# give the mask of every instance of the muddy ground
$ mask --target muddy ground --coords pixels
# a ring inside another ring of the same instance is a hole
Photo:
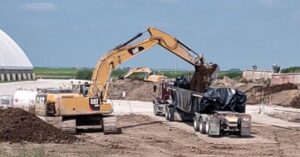
[[[85,141],[72,144],[55,144],[51,143],[45,144],[33,144],[29,143],[19,144],[0,143],[0,156],[84,156],[165,156],[248,156],[300,156],[300,132],[291,130],[267,126],[257,125],[253,126],[253,134],[259,135],[268,139],[274,140],[278,143],[272,144],[215,144],[209,144],[194,134],[169,126],[166,122],[154,120],[148,116],[132,114],[130,115],[118,116],[118,124],[122,129],[123,133],[119,135],[104,135],[101,133],[83,133],[76,136]]]

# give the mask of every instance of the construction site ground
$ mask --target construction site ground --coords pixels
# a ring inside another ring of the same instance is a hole
[[[41,143],[43,144],[27,143],[16,143],[0,142],[0,156],[300,156],[300,123],[271,115],[276,113],[276,115],[287,114],[291,116],[300,113],[299,109],[285,107],[266,105],[247,105],[247,112],[252,115],[252,136],[245,138],[234,136],[210,137],[198,133],[194,133],[193,128],[190,123],[174,122],[166,122],[163,117],[154,117],[152,109],[152,103],[148,102],[124,100],[111,100],[115,110],[114,114],[118,115],[118,125],[122,130],[122,134],[112,135],[105,135],[99,132],[87,132],[75,135],[81,140],[71,144]],[[12,94],[17,85],[25,88],[48,87],[59,86],[59,80],[39,80],[35,82],[29,82],[7,83],[0,84],[0,95]]]

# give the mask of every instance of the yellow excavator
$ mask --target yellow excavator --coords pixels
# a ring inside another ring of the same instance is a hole
[[[52,119],[50,118],[55,118],[59,123],[55,125],[63,129],[63,131],[74,132],[78,129],[102,129],[105,134],[119,132],[116,123],[116,117],[112,116],[113,108],[112,104],[107,101],[108,95],[110,74],[118,65],[157,45],[161,46],[182,59],[196,67],[206,67],[201,69],[211,70],[211,66],[205,63],[203,57],[174,37],[168,34],[163,32],[156,28],[151,27],[146,31],[135,36],[123,44],[117,46],[108,52],[99,59],[92,74],[91,84],[83,85],[82,86],[79,93],[65,93],[58,90],[49,92],[45,91],[37,95],[35,110],[37,115],[43,117],[47,122],[51,123]],[[150,36],[144,40],[133,43],[132,42],[143,35],[145,32],[149,32]],[[197,56],[195,58],[189,53],[191,52]]]
[[[153,74],[153,71],[148,67],[134,67],[136,68],[131,68],[128,72],[123,75],[125,76],[121,78],[124,79],[125,79],[130,77],[135,74],[140,74],[140,73],[144,74],[143,80],[145,81],[154,82],[160,82],[165,79],[167,79],[167,77],[162,75]]]
[[[128,78],[133,75],[138,73],[142,73],[146,75],[146,76],[145,78],[151,74],[152,72],[152,70],[148,67],[136,67],[129,69],[129,70],[128,72],[124,74],[123,78],[125,79]]]

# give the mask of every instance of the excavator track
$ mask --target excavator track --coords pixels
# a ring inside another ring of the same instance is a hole
[[[117,127],[117,119],[115,116],[111,116],[103,117],[103,121],[102,125],[91,125],[77,126],[76,123],[76,119],[69,119],[63,120],[63,118],[61,117],[49,117],[39,116],[39,118],[40,118],[47,123],[52,125],[61,130],[68,133],[75,134],[78,128],[79,129],[86,130],[91,129],[95,130],[102,129],[104,134],[106,135],[111,134],[117,134],[121,133],[121,129]]]
[[[103,117],[103,132],[105,135],[110,134],[117,134],[121,133],[121,131],[117,126],[117,118],[114,116],[110,116],[112,117]]]
[[[63,120],[63,118],[61,117],[53,117],[37,116],[45,122],[52,125],[57,128],[62,130],[62,131],[74,134],[76,133],[76,120],[74,119],[67,120]]]
[[[68,119],[70,120],[66,120],[62,121],[61,126],[62,131],[67,132],[73,134],[77,133],[76,132],[76,119]]]

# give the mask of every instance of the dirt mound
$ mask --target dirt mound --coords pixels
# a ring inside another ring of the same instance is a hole
[[[258,103],[271,104],[285,106],[291,106],[291,103],[294,98],[299,94],[298,86],[290,83],[286,83],[288,84],[274,85],[269,86],[257,85],[249,85],[249,88],[248,88],[243,91],[247,94],[248,100],[248,104],[260,104]]]
[[[123,100],[128,100],[147,101],[152,101],[154,97],[153,86],[157,83],[143,81],[127,79],[123,79],[125,80],[117,80],[110,84],[110,90],[109,97],[110,99]],[[123,92],[125,92],[125,97],[123,97]]]
[[[34,115],[21,109],[11,108],[7,108],[9,109],[0,110],[0,141],[7,141],[15,143],[23,142],[42,143],[54,142],[55,143],[70,143],[75,142],[77,138],[62,131],[46,123]]]
[[[234,80],[226,76],[224,76],[223,79],[218,79],[213,82],[212,87],[222,87],[222,88],[224,87],[227,88],[225,87],[230,88],[236,88],[234,87],[238,84],[237,81]]]
[[[288,83],[286,84],[274,85],[263,87],[265,86],[253,86],[252,88],[248,89],[245,91],[246,93],[249,92],[264,92],[264,94],[271,94],[280,92],[286,90],[291,90],[298,89],[297,85],[291,84],[292,83]]]
[[[213,87],[227,87],[236,89],[245,92],[247,96],[247,104],[267,104],[283,106],[290,107],[300,108],[300,94],[299,85],[296,85],[291,83],[276,85],[268,85],[270,84],[262,81],[254,83],[255,82],[238,82],[225,77],[223,78],[225,79],[219,79],[214,82],[212,86]]]
[[[121,119],[117,119],[120,121],[125,122],[135,121],[137,124],[148,123],[154,122],[154,121],[151,117],[138,114],[129,114],[127,115],[123,115]],[[129,124],[133,124],[132,122]]]

